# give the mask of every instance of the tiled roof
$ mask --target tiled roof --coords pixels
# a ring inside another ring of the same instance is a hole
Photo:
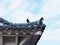
[[[0,30],[31,30],[36,29],[36,30],[40,29],[44,30],[46,26],[47,25],[43,24],[42,19],[43,21],[43,17],[40,17],[42,18],[38,21],[26,23],[20,24],[17,23],[16,25],[14,22],[14,24],[7,21],[0,17]]]

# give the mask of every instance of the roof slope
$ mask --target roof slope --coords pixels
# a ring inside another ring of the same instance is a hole
[[[14,22],[14,24],[7,21],[0,17],[0,30],[27,30],[38,29],[36,30],[41,29],[45,29],[46,25],[44,23],[43,25],[42,19],[43,21],[43,17],[40,17],[42,18],[38,21],[27,23],[19,24],[15,24]]]

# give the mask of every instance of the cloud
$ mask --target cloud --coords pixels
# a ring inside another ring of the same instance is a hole
[[[0,16],[4,16],[11,12],[11,14],[13,10],[14,12],[18,7],[19,9],[19,7],[23,1],[24,4],[24,0],[8,0],[4,1],[5,0],[1,1],[0,6]],[[8,6],[8,7],[7,8],[7,6]]]
[[[60,20],[58,20],[53,24],[58,25],[60,26]]]
[[[47,41],[45,40],[56,41],[60,41],[60,34],[59,36],[60,32],[60,28],[56,29],[54,32],[52,28],[52,31],[48,29],[44,32],[41,38],[41,41]],[[48,30],[50,31],[47,31]]]
[[[31,13],[27,12],[29,13],[24,12],[20,15],[19,13],[21,12],[16,12],[15,14],[11,15],[10,14],[10,18],[8,15],[7,19],[8,17],[10,21],[11,20],[13,22],[14,20],[14,23],[26,23],[26,21],[27,17],[30,21],[34,21],[32,20],[34,17]],[[12,18],[12,20],[10,19]]]
[[[56,44],[55,42],[59,42],[59,43],[57,43],[57,44],[60,44],[60,35],[59,35],[60,34],[60,28],[57,29],[55,29],[55,32],[54,29],[51,30],[51,29],[47,29],[44,32],[38,43],[38,44],[36,45],[43,44],[43,45],[46,45],[46,44],[48,45],[49,43]],[[44,44],[45,43],[45,44]],[[48,44],[47,43],[48,43]]]
[[[4,0],[6,1],[3,0],[1,1],[0,2],[0,16],[7,14],[6,13],[6,12],[5,8],[8,7],[9,1],[7,0],[8,1]]]
[[[42,6],[42,8],[38,7],[40,8],[39,11],[40,9],[42,13],[39,12],[39,14],[33,14],[31,13],[33,12],[30,12],[26,11],[27,7],[29,9],[27,10],[32,10],[33,11],[34,7],[35,9],[37,5],[40,6],[39,3],[33,2],[32,4],[27,2],[26,0],[16,0],[18,1],[14,0],[9,0],[11,1],[5,1],[5,3],[10,2],[10,4],[7,10],[6,10],[1,6],[0,10],[1,8],[0,13],[0,14],[4,16],[5,14],[5,16],[8,15],[12,15],[13,17],[14,13],[19,12],[21,12],[17,14],[22,15],[23,11],[24,12],[29,13],[30,16],[30,13],[33,15],[34,15],[35,18],[39,17],[37,18],[44,17],[46,19],[47,19],[57,16],[60,12],[60,8],[59,10],[60,6],[59,3],[60,5],[59,1],[60,2],[59,0],[58,1],[54,0],[53,1],[51,0],[45,0],[45,1]],[[15,17],[17,15],[16,13]],[[36,11],[38,12],[38,10]],[[43,2],[43,1],[42,0],[42,2]],[[4,5],[3,4],[3,6],[4,6]],[[24,14],[25,14],[26,13],[24,13]],[[35,17],[35,15],[36,15],[36,16]],[[21,17],[20,16],[20,18],[21,18]]]
[[[46,18],[51,18],[57,16],[59,13],[60,15],[60,0],[45,0],[45,2],[43,6],[42,7],[41,11],[43,12],[42,16],[44,16]]]

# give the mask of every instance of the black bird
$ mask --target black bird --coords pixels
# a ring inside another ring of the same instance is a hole
[[[29,19],[27,17],[27,23],[30,23]]]

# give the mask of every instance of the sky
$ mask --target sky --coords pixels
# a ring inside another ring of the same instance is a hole
[[[45,25],[46,23],[46,28],[41,38],[38,42],[37,45],[60,45],[60,0],[0,0],[0,17],[5,18],[3,19],[10,21],[8,22],[17,23],[26,23],[26,19],[28,18],[31,22],[39,20],[41,17],[44,17],[44,21],[43,21]]]

